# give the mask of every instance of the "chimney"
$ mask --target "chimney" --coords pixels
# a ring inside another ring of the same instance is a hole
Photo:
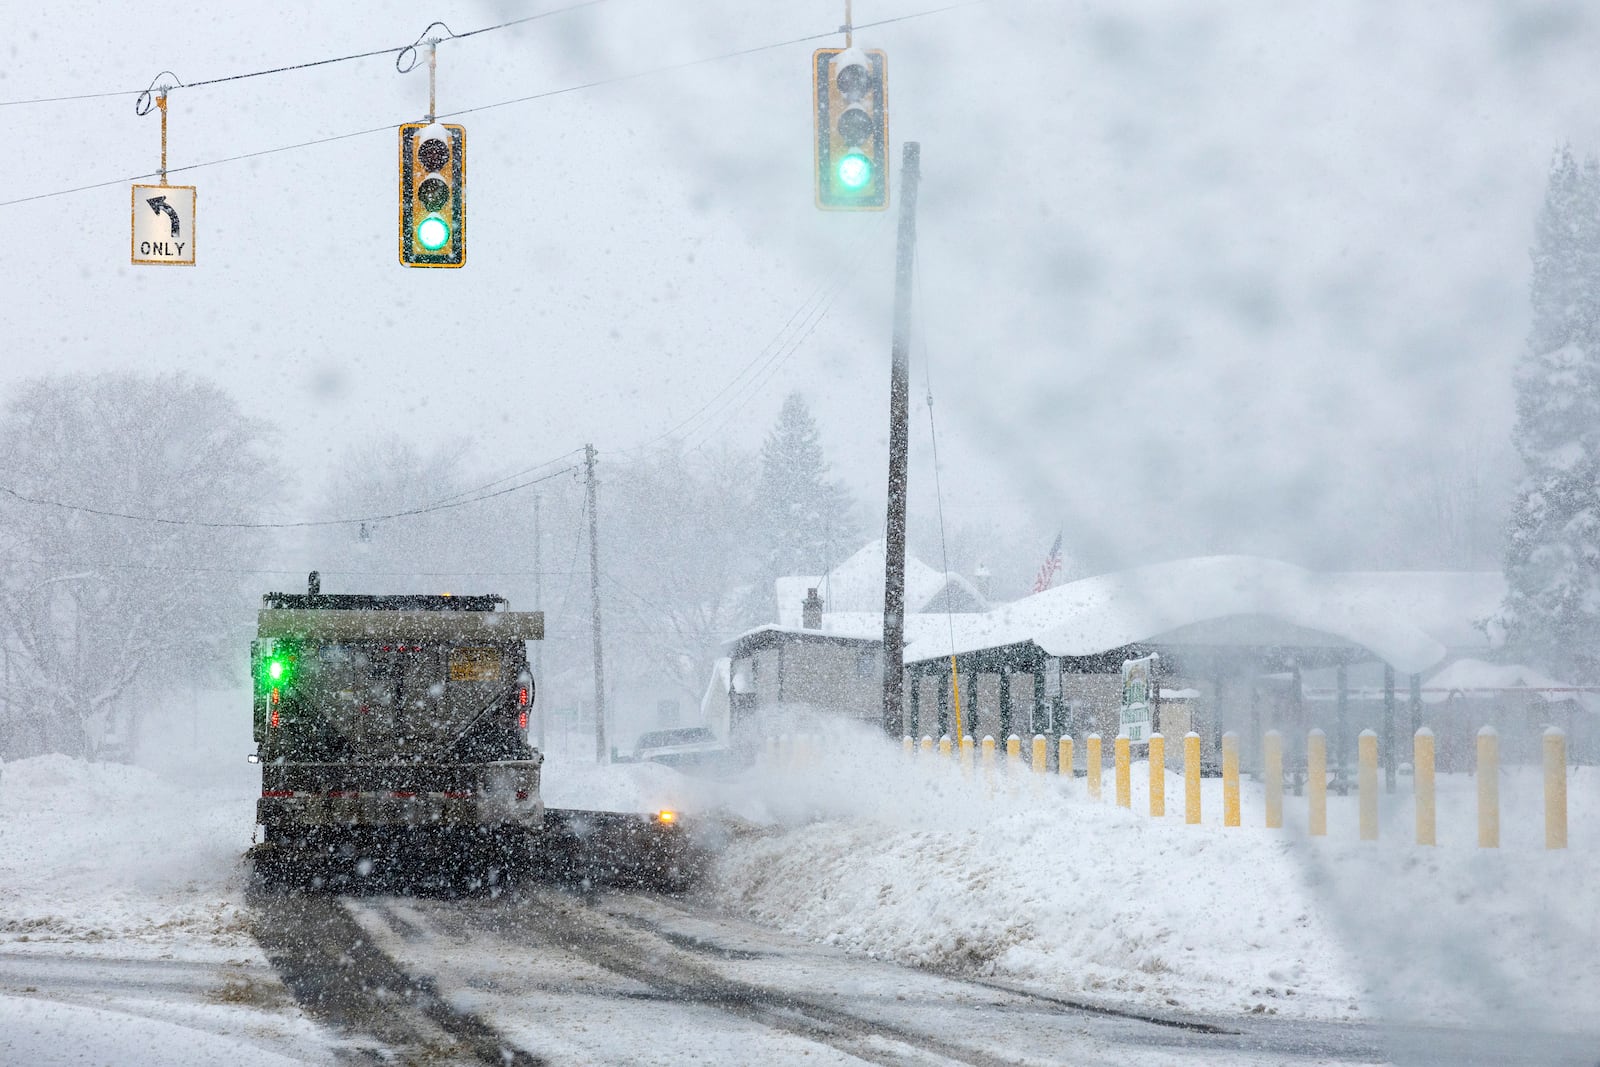
[[[818,590],[814,587],[808,589],[808,593],[802,604],[802,628],[818,630],[822,629],[822,613],[823,603],[818,594]]]
[[[987,601],[992,599],[992,575],[986,566],[980,562],[973,571],[973,583],[982,597]]]

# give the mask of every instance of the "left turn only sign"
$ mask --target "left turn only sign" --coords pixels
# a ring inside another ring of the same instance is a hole
[[[195,265],[195,218],[196,186],[132,185],[132,264],[151,264]]]

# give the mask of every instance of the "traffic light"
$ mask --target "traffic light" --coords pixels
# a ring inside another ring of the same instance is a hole
[[[816,113],[815,141],[816,199],[819,208],[833,210],[884,210],[888,205],[889,170],[888,161],[886,59],[882,50],[818,49],[812,56]]]
[[[408,123],[399,127],[399,258],[402,265],[413,267],[461,267],[465,259],[464,232],[464,127],[452,124]]]

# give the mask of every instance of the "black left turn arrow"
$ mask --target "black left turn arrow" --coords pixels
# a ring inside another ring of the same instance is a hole
[[[158,216],[164,210],[170,218],[171,228],[171,236],[175,238],[180,235],[180,224],[179,217],[175,209],[167,203],[164,195],[153,198],[148,198],[147,202]]]

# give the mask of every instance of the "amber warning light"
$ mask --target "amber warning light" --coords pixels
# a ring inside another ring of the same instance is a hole
[[[677,813],[668,809],[663,809],[657,813],[656,817],[659,822],[669,824],[675,822],[677,818]]]

